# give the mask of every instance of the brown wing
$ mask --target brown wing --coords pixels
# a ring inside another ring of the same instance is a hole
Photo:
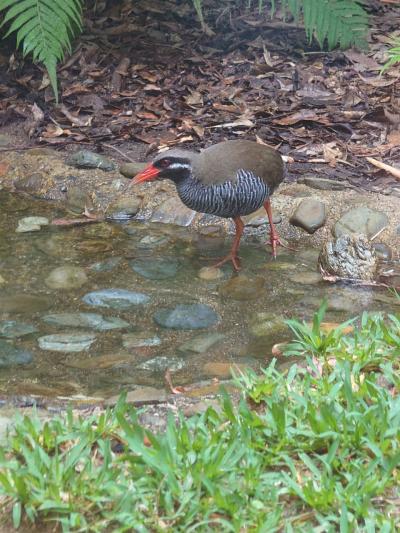
[[[263,180],[272,190],[283,181],[284,173],[284,167],[282,159],[279,153],[272,148],[251,141],[241,140],[233,140],[219,143],[208,148],[201,152],[194,162],[193,168],[195,176],[206,184],[219,184],[228,181],[232,181],[236,179],[236,174],[239,169],[243,169],[251,172]]]

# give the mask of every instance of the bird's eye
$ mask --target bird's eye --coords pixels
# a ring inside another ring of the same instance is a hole
[[[166,168],[170,166],[171,162],[171,160],[167,159],[163,159],[159,161],[159,166],[162,168]]]

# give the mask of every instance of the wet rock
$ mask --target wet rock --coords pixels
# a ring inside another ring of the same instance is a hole
[[[134,217],[139,212],[141,205],[141,200],[134,196],[124,198],[120,198],[108,206],[106,215],[107,219],[118,220],[128,220]]]
[[[267,214],[263,207],[253,213],[242,218],[246,226],[257,227],[269,223],[268,219]],[[278,224],[282,222],[282,216],[275,214],[273,214],[273,223]]]
[[[198,277],[206,281],[214,281],[220,279],[224,277],[224,273],[223,272],[220,268],[210,267],[202,267],[198,272]]]
[[[93,329],[100,331],[106,331],[116,329],[122,329],[130,327],[129,323],[117,317],[103,317],[102,315],[94,313],[61,313],[59,314],[51,314],[43,316],[42,319],[45,323],[57,326],[81,328],[80,327]]]
[[[276,314],[267,312],[259,312],[252,316],[250,323],[250,332],[256,337],[261,337],[282,336],[283,333],[287,332],[288,329],[285,323],[285,316],[276,316]]]
[[[349,187],[346,182],[317,177],[318,176],[305,176],[301,178],[296,182],[304,184],[311,188],[322,190],[343,190]]]
[[[89,305],[117,309],[122,310],[129,309],[138,305],[148,304],[151,298],[147,295],[142,293],[130,291],[122,289],[116,289],[110,288],[91,292],[85,295],[82,300]]]
[[[38,231],[42,228],[41,227],[49,224],[49,220],[45,217],[35,216],[25,217],[18,221],[18,225],[16,229],[16,232],[20,233]]]
[[[14,187],[18,191],[24,191],[32,193],[36,196],[40,196],[41,192],[43,192],[47,190],[49,183],[49,178],[39,172],[35,172],[27,175],[19,175],[13,182]]]
[[[157,373],[164,373],[168,369],[172,371],[178,371],[182,369],[187,365],[185,359],[172,356],[158,356],[140,364],[135,368],[142,370],[151,371]]]
[[[153,213],[150,219],[151,222],[159,222],[169,224],[173,224],[181,226],[189,226],[194,219],[196,213],[185,206],[179,199],[174,197],[168,199],[159,206]]]
[[[296,283],[307,285],[311,285],[316,284],[322,281],[323,279],[321,274],[317,272],[308,271],[304,272],[299,271],[301,272],[294,273],[291,277],[291,281],[292,281]]]
[[[162,280],[175,277],[180,267],[178,259],[172,258],[153,258],[147,259],[136,259],[128,262],[133,271],[147,279],[154,280]]]
[[[0,368],[5,367],[16,365],[22,365],[31,363],[33,359],[32,353],[26,350],[15,347],[11,344],[6,341],[0,339]]]
[[[143,347],[148,347],[157,346],[161,344],[161,339],[157,335],[146,332],[142,332],[140,333],[127,333],[122,336],[122,341],[124,348],[129,349]]]
[[[111,271],[119,265],[122,259],[121,257],[112,257],[102,261],[100,261],[90,265],[89,270],[91,270],[95,272],[109,272]]]
[[[24,336],[29,335],[38,331],[36,327],[31,324],[24,323],[11,320],[4,321],[0,321],[0,337],[10,338],[18,338]]]
[[[167,400],[167,395],[164,389],[158,389],[151,387],[140,387],[136,389],[127,393],[126,400],[127,403],[133,404],[136,406],[140,406],[148,404],[154,404],[165,403]],[[120,395],[116,395],[106,400],[105,406],[114,406],[118,401]]]
[[[91,357],[86,356],[82,358],[77,358],[75,357],[70,360],[66,360],[64,364],[69,367],[82,369],[83,370],[87,370],[106,369],[130,363],[132,363],[132,356],[125,354],[113,354]]]
[[[225,336],[219,333],[204,333],[206,334],[201,334],[194,337],[182,344],[176,349],[181,352],[187,352],[204,353],[210,349],[214,345],[224,340]]]
[[[88,332],[82,333],[72,333],[66,333],[47,335],[38,338],[39,347],[44,350],[60,352],[78,352],[89,349],[97,337],[93,334]]]
[[[370,280],[374,279],[377,267],[377,258],[372,244],[362,235],[356,236],[344,235],[333,241],[329,241],[323,245],[319,258],[319,263],[324,272],[341,278]]]
[[[68,187],[67,191],[66,200],[66,207],[73,212],[81,214],[85,211],[85,207],[89,209],[92,207],[92,202],[91,198],[81,187],[72,185]]]
[[[93,254],[99,254],[111,251],[112,249],[112,243],[105,240],[88,239],[88,240],[79,241],[75,243],[74,247],[78,255],[85,254],[89,255]]]
[[[107,222],[99,222],[87,225],[80,228],[80,235],[82,235],[84,239],[91,239],[95,240],[102,239],[111,239],[116,238],[122,235],[122,231],[119,225],[115,225]]]
[[[215,324],[219,319],[218,315],[210,306],[203,304],[180,304],[175,307],[159,310],[154,315],[154,319],[157,324],[163,327],[173,329],[198,329],[207,328]]]
[[[346,234],[355,235],[362,234],[366,236],[370,239],[389,225],[389,219],[385,213],[368,208],[370,207],[361,206],[349,210],[334,224],[333,233],[336,238]]]
[[[245,372],[250,366],[243,364],[238,364],[230,362],[207,362],[203,367],[203,372],[209,376],[212,376],[220,378],[228,378],[232,376],[232,371],[237,374],[241,372]]]
[[[147,235],[141,239],[140,240],[137,245],[138,248],[145,249],[149,249],[156,248],[160,246],[164,245],[169,242],[169,238],[164,235]]]
[[[318,249],[310,248],[300,251],[297,255],[297,259],[301,261],[302,262],[316,266],[318,262],[318,259],[320,251]]]
[[[94,169],[98,168],[105,171],[111,171],[116,169],[116,165],[111,161],[105,157],[90,151],[86,150],[81,150],[69,156],[65,159],[65,163],[71,166],[78,168]]]
[[[260,277],[253,278],[249,278],[243,275],[235,276],[219,287],[219,293],[221,296],[240,301],[244,301],[256,299],[262,296],[265,283],[264,279]]]
[[[378,258],[385,260],[389,260],[392,259],[392,251],[390,247],[383,243],[373,243],[372,245]]]
[[[16,294],[11,296],[0,296],[0,308],[1,312],[8,313],[34,313],[39,311],[43,311],[49,308],[51,304],[49,299],[33,295],[25,294]]]
[[[55,269],[50,272],[49,276],[45,279],[45,283],[49,288],[54,289],[63,289],[67,290],[70,289],[79,288],[85,284],[88,280],[87,276],[83,268],[79,267],[69,266],[63,266]]]
[[[134,177],[146,168],[147,164],[146,163],[134,162],[130,162],[128,163],[124,163],[120,166],[119,171],[125,177],[130,179]]]
[[[312,234],[318,229],[323,226],[326,220],[326,209],[325,204],[315,199],[309,198],[301,201],[290,218],[290,223],[295,226],[299,227]]]

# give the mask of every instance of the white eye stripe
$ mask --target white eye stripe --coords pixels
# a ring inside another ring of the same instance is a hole
[[[190,165],[186,163],[176,162],[174,162],[167,167],[170,169],[190,169]]]

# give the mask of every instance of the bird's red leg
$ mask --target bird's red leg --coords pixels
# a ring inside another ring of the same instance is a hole
[[[272,211],[271,206],[270,199],[268,199],[264,204],[265,210],[266,210],[270,226],[270,242],[271,244],[273,257],[276,258],[276,252],[277,246],[278,244],[282,244],[279,238],[279,236],[277,232],[273,223]]]
[[[234,217],[233,220],[235,224],[236,232],[231,251],[228,255],[215,265],[214,264],[215,268],[219,267],[229,261],[232,261],[233,266],[236,271],[240,271],[240,263],[239,258],[237,254],[242,234],[243,234],[244,224],[240,217]]]

